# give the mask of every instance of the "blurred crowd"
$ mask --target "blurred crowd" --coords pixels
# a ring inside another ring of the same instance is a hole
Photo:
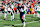
[[[6,6],[7,7],[7,11],[12,11],[10,10],[14,8],[16,14],[19,13],[20,13],[20,8],[23,7],[23,8],[25,7],[21,5],[24,5],[26,6],[26,14],[28,14],[30,12],[31,15],[31,3],[33,3],[33,7],[34,9],[36,5],[37,7],[38,1],[33,0],[35,1],[14,1],[10,0],[12,1],[0,1],[0,12],[1,10],[4,14],[4,10]]]

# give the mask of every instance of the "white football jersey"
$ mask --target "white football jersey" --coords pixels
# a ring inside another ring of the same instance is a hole
[[[27,8],[24,4],[24,12]]]
[[[24,4],[24,8],[25,9],[21,8],[21,12],[27,11],[25,10],[27,9],[25,5]]]
[[[7,11],[7,4],[5,7],[5,11]]]
[[[14,5],[11,5],[12,10],[14,7]]]
[[[11,11],[10,7],[9,6],[8,11]]]
[[[20,11],[23,12],[24,12],[23,8],[22,7]]]
[[[34,10],[37,11],[37,6],[36,7],[35,5]]]
[[[40,11],[40,6],[37,6],[37,11]]]

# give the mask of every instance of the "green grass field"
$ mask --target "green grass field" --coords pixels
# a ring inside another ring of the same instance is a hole
[[[4,15],[2,14],[0,14],[0,27],[22,27],[22,23],[20,19],[19,14],[15,14],[15,18],[14,21],[11,21],[11,15],[7,15],[7,16],[6,20],[2,20],[4,19]],[[40,22],[38,21],[34,21],[39,19],[37,17],[33,17],[33,15],[26,15],[25,17],[26,21],[25,19],[26,26],[24,27],[40,27]],[[16,25],[14,26],[7,26],[9,25]]]

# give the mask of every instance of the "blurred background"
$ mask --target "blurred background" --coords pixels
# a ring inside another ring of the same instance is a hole
[[[6,8],[4,6],[5,6],[5,4],[7,3],[7,7],[9,5],[9,6],[14,5],[15,6],[16,10],[15,10],[15,13],[19,13],[20,9],[19,8],[20,6],[18,5],[18,2],[21,5],[22,4],[26,5],[26,14],[34,14],[34,12],[33,12],[34,10],[33,9],[35,8],[35,6],[37,6],[38,5],[38,3],[40,0],[0,0],[0,12],[2,12],[2,9]],[[10,5],[10,4],[12,4]],[[15,5],[14,5],[15,4]],[[33,4],[33,5],[32,5]],[[18,6],[17,5],[18,5]],[[19,7],[18,6],[19,6]],[[33,11],[32,10],[33,10]]]

